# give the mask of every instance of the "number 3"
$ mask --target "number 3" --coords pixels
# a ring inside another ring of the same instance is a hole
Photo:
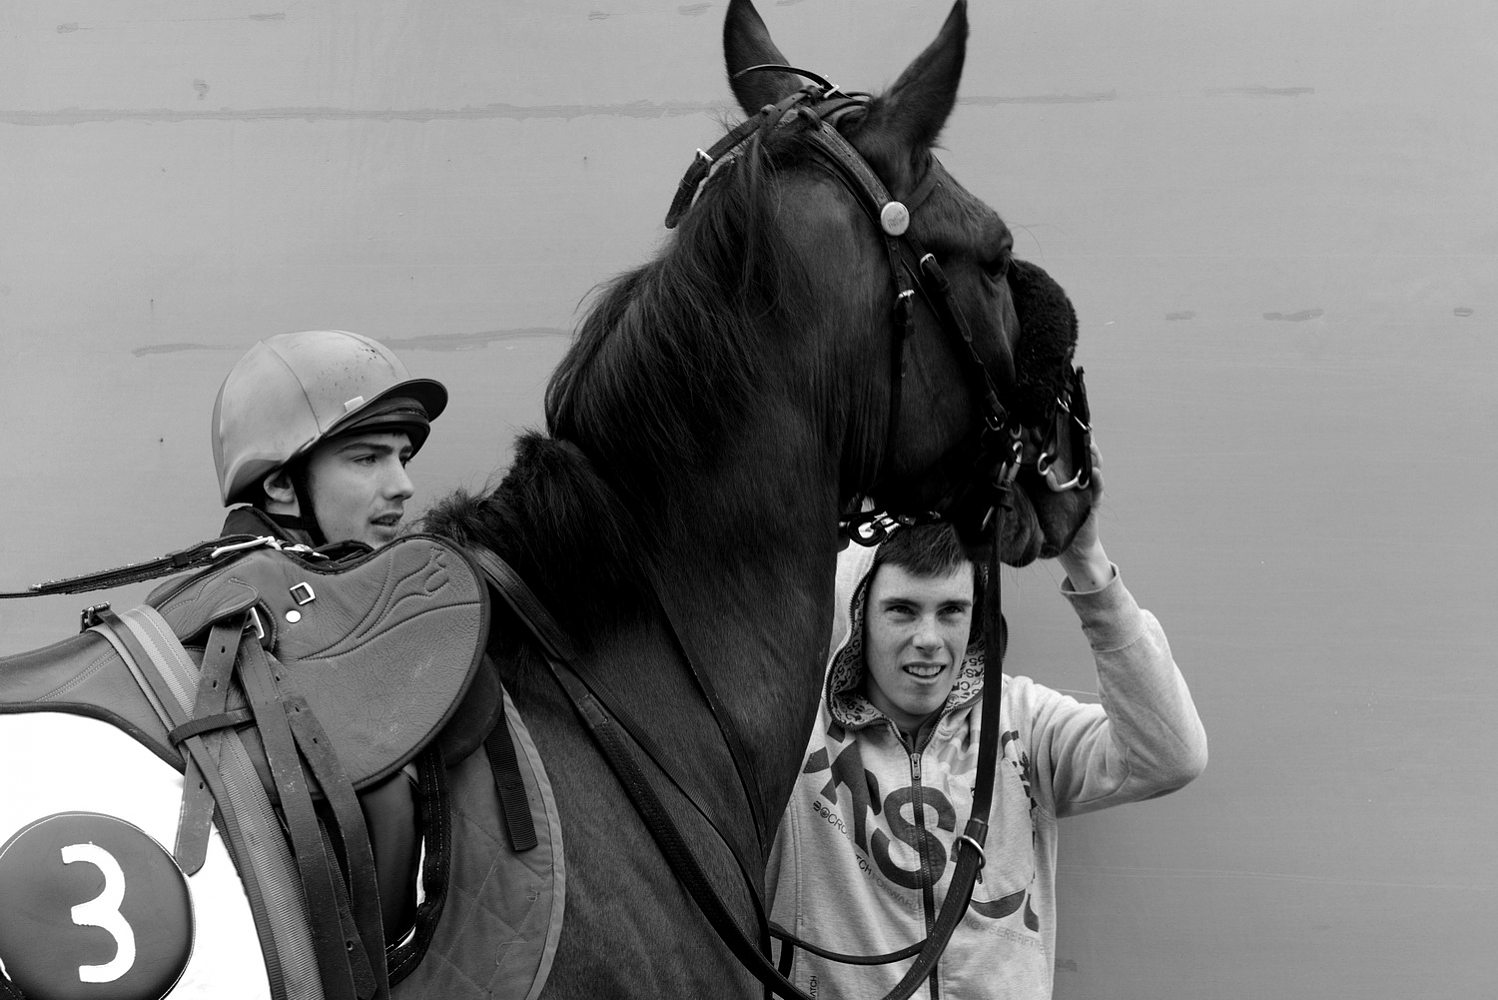
[[[104,965],[79,965],[78,974],[80,982],[97,983],[113,982],[128,972],[135,962],[136,946],[132,928],[119,911],[125,890],[124,874],[116,859],[107,851],[91,842],[63,846],[60,853],[64,863],[86,862],[98,868],[105,880],[104,888],[95,899],[71,907],[71,918],[78,926],[97,926],[109,933],[115,940],[117,952],[114,958]]]

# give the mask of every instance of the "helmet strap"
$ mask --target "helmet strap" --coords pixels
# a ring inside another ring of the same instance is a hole
[[[327,541],[318,522],[313,504],[311,495],[308,458],[304,455],[289,462],[286,467],[297,501],[300,514],[299,523],[295,527],[307,533],[313,547],[325,545]]]
[[[281,528],[292,531],[305,532],[306,528],[302,518],[298,515],[262,511],[265,517]]]

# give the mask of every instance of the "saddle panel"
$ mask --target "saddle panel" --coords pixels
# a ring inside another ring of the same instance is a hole
[[[560,940],[566,905],[566,862],[558,804],[545,765],[524,721],[507,694],[502,703],[514,745],[523,795],[537,838],[536,847],[519,853],[512,849],[496,790],[496,776],[484,754],[476,753],[447,769],[454,833],[447,903],[444,914],[417,965],[391,987],[391,1000],[538,1000],[548,980]]]
[[[168,763],[182,769],[182,757],[168,742],[166,731],[152,705],[110,643],[95,632],[87,631],[39,649],[0,658],[0,714],[39,711],[56,711],[93,717],[115,724]]]

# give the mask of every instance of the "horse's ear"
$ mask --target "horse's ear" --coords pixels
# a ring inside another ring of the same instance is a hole
[[[767,104],[773,104],[800,88],[802,83],[795,75],[778,71],[761,71],[738,77],[738,72],[748,67],[765,64],[786,65],[786,60],[770,37],[768,30],[750,0],[731,0],[724,23],[724,40],[725,62],[731,88],[746,115],[755,115]]]
[[[937,38],[910,64],[891,88],[876,100],[862,130],[866,134],[879,137],[880,143],[905,148],[925,148],[934,143],[954,105],[964,63],[968,29],[966,0],[956,0]]]

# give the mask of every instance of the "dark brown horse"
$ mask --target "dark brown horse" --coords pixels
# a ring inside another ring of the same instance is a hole
[[[657,787],[749,936],[754,934],[752,902],[728,845],[731,840],[757,880],[814,715],[830,627],[840,518],[865,495],[890,511],[916,513],[938,507],[973,471],[951,457],[970,451],[984,412],[964,351],[925,298],[916,297],[913,328],[894,373],[892,303],[898,292],[884,236],[846,186],[821,166],[802,127],[763,127],[716,167],[663,250],[601,291],[546,391],[547,434],[524,435],[504,482],[487,495],[450,497],[429,516],[429,530],[494,549],[522,574],[579,647],[581,660],[682,771],[699,809],[663,780]],[[566,918],[547,996],[749,996],[758,992],[677,881],[521,627],[496,608],[491,654],[538,745],[556,790],[567,854]],[[840,118],[838,128],[897,200],[918,196],[909,230],[940,263],[978,356],[1018,422],[1037,424],[1070,368],[1075,326],[1030,324],[1009,285],[1011,236],[999,216],[940,170],[931,149],[956,99],[967,35],[965,3],[959,0],[936,39],[886,92]],[[727,68],[738,104],[751,116],[802,88],[803,80],[783,69],[738,71],[785,61],[749,0],[732,0],[724,29]],[[1006,560],[1018,565],[1061,550],[1086,515],[1086,492],[1053,493],[1028,469],[1021,471],[1003,546]],[[685,666],[682,645],[715,688],[747,759],[734,760]]]

